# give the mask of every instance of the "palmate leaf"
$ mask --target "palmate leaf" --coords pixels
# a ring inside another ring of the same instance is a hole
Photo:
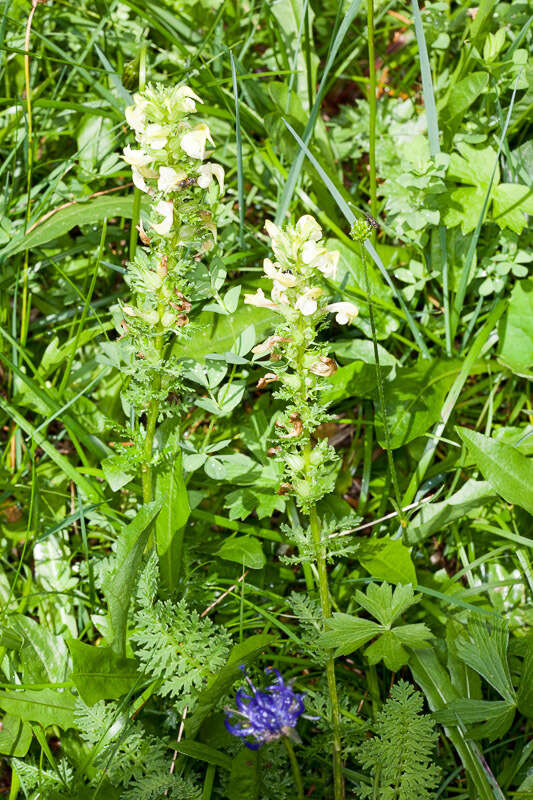
[[[418,597],[415,597],[411,584],[404,585],[398,584],[393,592],[391,587],[388,583],[384,582],[380,585],[372,582],[368,587],[366,595],[358,589],[355,595],[357,602],[369,613],[377,619],[383,626],[388,627],[412,605],[418,602]]]
[[[343,613],[335,613],[332,619],[327,621],[328,629],[319,639],[320,644],[326,648],[335,648],[335,656],[347,655],[365,644],[385,629],[374,621],[359,618]]]
[[[394,620],[413,604],[417,602],[411,586],[397,586],[393,593],[391,588],[386,582],[381,585],[370,584],[366,595],[358,591],[355,596],[362,607],[380,620],[381,624],[365,619],[341,613],[335,613],[331,620],[327,621],[328,630],[319,638],[319,644],[324,647],[335,648],[335,656],[346,655],[361,647],[377,636],[375,641],[364,651],[371,665],[383,660],[388,669],[395,671],[409,662],[409,653],[406,647],[419,649],[427,646],[427,642],[433,635],[425,624],[411,624],[392,627]]]

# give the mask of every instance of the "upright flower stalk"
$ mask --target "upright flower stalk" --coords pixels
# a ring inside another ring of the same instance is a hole
[[[135,135],[137,146],[126,145],[122,158],[130,165],[135,186],[149,198],[148,211],[142,213],[138,230],[143,247],[138,249],[125,277],[135,297],[131,302],[122,306],[124,335],[132,342],[134,354],[128,366],[132,376],[127,397],[139,413],[147,412],[141,469],[144,503],[153,499],[152,472],[153,444],[161,404],[179,379],[179,365],[165,355],[171,337],[187,338],[191,304],[195,299],[195,288],[192,276],[199,260],[213,248],[217,234],[212,208],[224,190],[224,171],[221,165],[205,160],[207,147],[214,142],[206,123],[193,121],[200,98],[189,86],[163,87],[155,85],[133,96],[134,104],[125,109],[126,121]]]
[[[286,402],[285,413],[276,423],[279,453],[285,468],[285,479],[279,491],[294,494],[297,503],[309,520],[309,529],[304,547],[310,551],[315,562],[322,615],[324,620],[332,616],[328,583],[326,538],[322,533],[322,524],[317,509],[318,500],[333,490],[335,479],[334,463],[337,455],[324,438],[317,443],[314,436],[317,427],[328,419],[327,411],[320,399],[321,390],[326,387],[328,378],[336,372],[338,364],[330,357],[328,344],[317,341],[317,332],[328,323],[332,313],[340,325],[350,324],[358,313],[358,308],[350,302],[330,302],[323,278],[335,278],[339,255],[338,251],[330,251],[323,242],[321,228],[313,217],[305,215],[293,225],[282,230],[269,221],[265,225],[276,261],[265,259],[263,269],[272,284],[269,298],[261,288],[254,294],[245,295],[245,303],[275,310],[283,318],[273,336],[254,348],[255,355],[268,357],[267,374],[259,381],[259,389],[272,382],[277,388],[277,397]],[[333,657],[330,652],[326,666],[333,735],[334,798],[340,800],[344,796],[341,758],[340,717]]]

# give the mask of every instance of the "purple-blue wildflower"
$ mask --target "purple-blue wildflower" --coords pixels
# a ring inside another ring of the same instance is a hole
[[[247,694],[242,688],[236,692],[236,702],[237,710],[227,709],[225,723],[227,730],[232,734],[243,738],[251,736],[251,741],[245,739],[245,743],[248,748],[255,750],[265,743],[272,742],[284,736],[299,741],[294,728],[305,709],[303,695],[294,692],[291,686],[286,684],[278,669],[266,668],[265,673],[273,673],[277,676],[275,681],[263,691],[256,689],[243,667],[241,667],[252,690],[252,694]],[[233,725],[230,719],[235,716],[239,718]]]

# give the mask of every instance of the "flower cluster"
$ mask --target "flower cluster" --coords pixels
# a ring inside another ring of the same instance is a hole
[[[209,250],[216,239],[216,229],[210,211],[193,201],[192,190],[196,187],[206,190],[216,181],[221,195],[224,190],[224,171],[221,165],[210,162],[203,163],[208,142],[214,144],[209,128],[204,122],[193,125],[190,118],[202,101],[190,87],[184,85],[170,88],[156,86],[134,95],[134,104],[125,110],[126,121],[134,132],[140,148],[125,147],[122,158],[131,166],[134,185],[153,199],[149,233],[141,232],[148,244],[152,232],[162,237],[172,236],[174,246],[198,246],[202,252]]]
[[[296,223],[294,227],[290,226],[284,231],[270,221],[266,221],[265,228],[271,240],[272,249],[277,260],[273,262],[268,257],[264,261],[263,267],[266,275],[273,283],[270,299],[266,297],[262,289],[258,289],[255,295],[245,294],[244,302],[248,304],[272,309],[293,321],[300,316],[308,317],[329,312],[336,314],[336,321],[340,324],[350,324],[358,313],[357,307],[351,303],[343,302],[327,304],[325,289],[314,284],[319,277],[335,279],[339,255],[339,251],[329,251],[322,242],[322,229],[311,215],[304,215]]]
[[[283,321],[272,336],[254,348],[253,353],[259,357],[269,357],[268,372],[258,383],[258,390],[274,383],[277,390],[276,397],[286,401],[286,412],[276,423],[279,447],[286,472],[286,479],[280,488],[283,493],[294,492],[298,503],[307,510],[331,489],[334,476],[331,466],[335,459],[334,451],[323,441],[314,447],[312,440],[316,427],[329,418],[319,395],[327,385],[327,380],[337,371],[337,364],[328,351],[328,343],[317,342],[317,332],[326,323],[328,312],[333,314],[340,325],[352,323],[358,313],[358,308],[350,302],[332,302],[326,288],[326,279],[335,279],[340,252],[329,250],[322,240],[322,229],[311,215],[304,215],[292,226],[282,229],[268,221],[265,227],[271,239],[275,262],[268,258],[264,262],[264,272],[273,283],[269,298],[261,288],[254,294],[245,295],[245,303],[275,310],[283,317]]]
[[[268,667],[266,673],[273,672],[276,676],[275,682],[263,691],[256,689],[249,677],[245,676],[253,693],[248,695],[243,689],[237,691],[236,696],[237,710],[227,709],[225,724],[227,729],[231,734],[243,738],[247,747],[255,751],[262,745],[280,739],[283,735],[298,741],[295,729],[299,718],[304,712],[304,695],[295,693],[291,686],[285,683],[279,671]],[[232,723],[232,717],[237,717],[239,721]]]
[[[205,160],[207,145],[213,141],[208,125],[193,118],[202,99],[186,85],[171,87],[152,85],[133,96],[134,104],[125,109],[126,121],[134,133],[137,146],[126,145],[122,159],[131,166],[134,185],[144,194],[138,230],[142,246],[136,248],[134,259],[128,264],[126,280],[132,292],[132,300],[121,306],[122,318],[119,322],[123,338],[129,340],[130,351],[125,368],[133,377],[126,395],[140,411],[150,399],[167,397],[170,384],[176,391],[181,371],[180,365],[164,355],[169,334],[187,338],[190,330],[189,316],[195,302],[205,299],[205,291],[194,283],[200,271],[199,260],[213,249],[217,237],[214,210],[224,189],[224,170],[221,165]]]

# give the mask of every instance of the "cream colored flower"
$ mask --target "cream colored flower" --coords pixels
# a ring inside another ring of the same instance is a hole
[[[339,251],[329,251],[325,248],[319,246],[314,240],[309,240],[303,244],[301,251],[301,257],[304,264],[318,269],[323,273],[326,278],[335,278],[338,263],[340,255]]]
[[[183,170],[177,171],[171,167],[161,166],[159,172],[158,185],[158,189],[164,193],[175,191],[178,187],[179,183],[185,179],[188,175]]]
[[[296,286],[299,280],[291,273],[285,272],[278,268],[282,266],[277,263],[273,263],[270,259],[266,258],[263,263],[264,272],[270,279],[274,281],[282,287],[289,288]]]
[[[284,286],[275,281],[272,289],[271,296],[274,301],[279,304],[288,305],[289,301],[288,297],[284,290]]]
[[[281,235],[281,231],[279,227],[269,220],[266,220],[264,226],[268,236],[273,240]]]
[[[201,166],[198,171],[199,176],[197,180],[198,185],[202,188],[207,188],[215,177],[220,187],[220,194],[223,194],[224,190],[224,170],[222,166],[218,164],[210,162],[208,162]]]
[[[180,144],[185,153],[192,158],[203,159],[205,155],[205,149],[207,140],[214,145],[214,142],[211,136],[209,128],[205,123],[201,123],[190,130],[181,138]]]
[[[179,105],[184,112],[193,113],[196,111],[196,102],[203,103],[201,99],[189,86],[184,85],[177,88],[175,92],[175,96],[179,101]]]
[[[318,241],[322,236],[322,229],[315,219],[310,215],[304,215],[296,222],[296,230],[299,236],[307,240]]]
[[[146,125],[139,138],[140,142],[145,146],[150,147],[155,150],[162,150],[166,145],[168,140],[169,132],[168,128],[156,123],[152,123],[147,125]]]
[[[124,112],[124,116],[126,117],[126,121],[131,128],[138,133],[141,132],[146,124],[146,117],[144,112],[144,108],[136,104],[133,106],[128,106]]]
[[[351,324],[359,312],[358,307],[349,302],[337,302],[329,305],[325,307],[325,311],[337,314],[335,318],[338,323],[342,325],[345,324]]]
[[[134,165],[132,168],[132,179],[135,186],[141,191],[146,193],[150,193],[150,189],[140,171]]]
[[[318,307],[317,298],[321,296],[324,291],[320,288],[307,288],[300,296],[294,306],[305,316],[309,316],[315,313]]]
[[[262,307],[266,308],[277,309],[277,305],[273,302],[267,298],[266,298],[262,289],[258,289],[255,294],[244,294],[244,303],[258,307]]]
[[[129,144],[124,148],[122,157],[125,162],[130,165],[136,167],[145,167],[152,162],[153,158],[141,149],[133,149]]]
[[[152,223],[154,230],[162,236],[166,236],[171,230],[173,223],[173,203],[168,201],[160,200],[154,210],[159,214],[163,216],[162,222],[156,224]]]

